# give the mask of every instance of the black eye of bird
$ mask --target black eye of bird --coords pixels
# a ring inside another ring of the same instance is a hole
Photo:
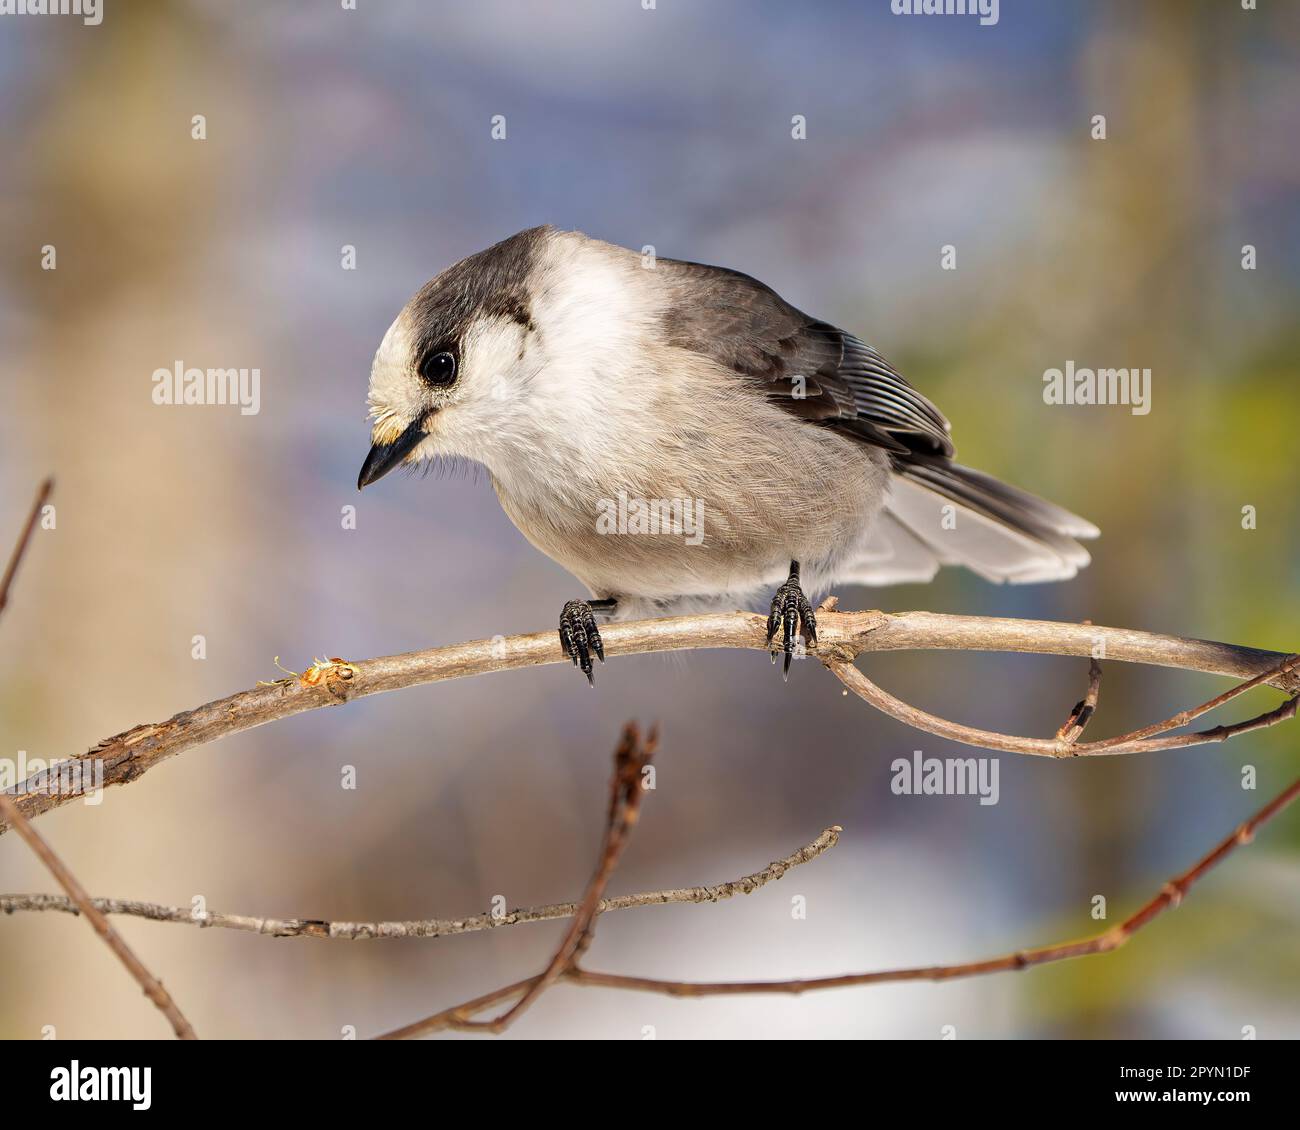
[[[452,353],[445,352],[428,355],[421,364],[419,370],[420,375],[424,381],[433,386],[443,386],[451,384],[455,380],[456,370],[456,360]]]

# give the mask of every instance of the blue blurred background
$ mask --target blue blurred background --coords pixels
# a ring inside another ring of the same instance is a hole
[[[411,292],[452,261],[539,222],[745,271],[878,347],[950,416],[962,460],[1054,499],[1102,527],[1091,568],[1065,585],[999,588],[950,570],[928,587],[841,591],[842,605],[1079,620],[1291,650],[1297,647],[1296,351],[1300,280],[1300,9],[1189,1],[1001,3],[999,20],[892,16],[888,0],[809,4],[660,1],[415,3],[109,1],[100,27],[69,17],[0,16],[0,380],[0,530],[16,530],[40,477],[57,474],[57,530],[41,532],[0,631],[0,757],[66,757],[136,723],[161,719],[325,654],[357,658],[548,627],[578,585],[509,525],[484,475],[391,478],[358,497],[354,479],[368,444],[363,392],[374,347]],[[1297,761],[1293,726],[1160,756],[1053,762],[1001,756],[999,804],[890,793],[894,758],[967,754],[874,713],[813,664],[797,665],[787,685],[753,652],[624,658],[600,669],[597,694],[560,666],[419,688],[299,717],[185,754],[92,808],[70,804],[40,824],[91,892],[261,915],[367,919],[455,916],[577,897],[596,857],[612,748],[626,718],[662,723],[657,786],[612,892],[719,882],[758,869],[839,822],[838,849],[752,896],[716,905],[639,909],[603,918],[589,962],[594,968],[686,979],[779,978],[972,959],[1094,932],[1128,914],[1288,781]],[[1287,815],[1120,952],[1009,977],[703,1003],[562,987],[526,1015],[517,1036],[796,1036],[1003,1037],[1300,1036],[1300,820]],[[283,940],[119,919],[120,928],[207,1036],[337,1038],[346,1024],[367,1036],[541,968],[563,924],[405,943]],[[16,915],[0,923],[0,1036],[156,1036],[166,1029],[83,922]],[[974,725],[1045,736],[1057,728],[1087,679],[1082,660],[918,653],[869,658],[866,670],[909,701]],[[1110,664],[1093,736],[1120,733],[1210,697],[1223,680]],[[1064,363],[1153,369],[1152,412],[1045,405],[1041,376]],[[261,368],[262,411],[153,405],[151,373],[175,365]],[[0,892],[52,889],[22,844],[0,842]],[[1241,718],[1277,701],[1260,691],[1227,712]]]

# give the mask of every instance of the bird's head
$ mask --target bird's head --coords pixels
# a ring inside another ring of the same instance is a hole
[[[524,231],[445,270],[419,290],[388,329],[376,353],[371,370],[368,397],[372,445],[358,477],[359,490],[400,465],[442,455],[462,455],[482,461],[503,428],[507,428],[536,362],[529,357],[528,338],[533,329],[529,284],[539,249],[551,229],[538,228]]]

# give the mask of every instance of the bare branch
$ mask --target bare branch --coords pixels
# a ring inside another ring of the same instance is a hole
[[[652,728],[643,744],[636,724],[627,723],[614,757],[615,765],[605,831],[599,861],[569,927],[545,970],[540,975],[502,991],[510,998],[518,996],[509,1009],[491,1021],[473,1021],[473,1015],[484,1008],[483,998],[438,1013],[385,1035],[384,1039],[401,1039],[419,1036],[448,1026],[463,1030],[484,1030],[500,1034],[555,982],[572,970],[589,945],[602,894],[619,861],[630,834],[637,822],[644,790],[644,771],[653,757],[658,738],[657,727]],[[491,1004],[503,997],[493,994]]]
[[[1084,698],[1075,705],[1065,723],[1057,732],[1056,739],[1071,745],[1078,741],[1094,715],[1098,705],[1102,675],[1102,669],[1098,659],[1095,655],[1090,658],[1089,667],[1089,683]]]
[[[357,662],[315,665],[301,677],[264,684],[179,714],[164,722],[139,726],[100,743],[79,759],[103,764],[103,785],[128,784],[163,760],[226,736],[314,709],[341,704],[353,698],[445,680],[567,661],[554,631],[475,642]],[[1173,667],[1259,681],[1294,696],[1300,688],[1300,670],[1283,664],[1293,656],[1233,645],[1089,625],[909,612],[826,612],[819,613],[817,656],[843,680],[855,657],[866,652],[909,650],[971,650],[1090,656],[1102,646],[1108,659]],[[766,651],[765,619],[751,613],[733,612],[612,624],[602,629],[607,656],[706,648],[741,648]],[[31,818],[78,797],[77,791],[50,787],[52,773],[37,774],[16,788],[22,810]],[[939,721],[954,739],[991,748],[1058,756],[1062,753],[1054,743],[996,735]],[[899,710],[912,710],[878,689],[875,704],[900,718]],[[860,694],[868,685],[863,677],[849,688]],[[1133,752],[1111,747],[1110,753]]]
[[[489,912],[461,919],[429,919],[406,921],[364,922],[265,918],[208,911],[198,918],[192,909],[141,901],[92,897],[91,904],[105,915],[125,915],[158,922],[192,925],[201,928],[223,928],[276,937],[358,940],[396,938],[434,938],[574,917],[579,904],[571,902],[511,910],[498,917]],[[596,915],[619,910],[660,905],[713,903],[756,891],[792,869],[813,860],[837,844],[842,828],[835,825],[824,830],[816,839],[757,872],[711,886],[670,889],[604,898],[598,903]],[[0,895],[0,913],[45,911],[78,914],[80,908],[68,897],[50,894]]]
[[[573,945],[573,939],[588,940],[593,917],[576,920],[545,973],[519,981],[438,1013],[381,1037],[387,1039],[425,1035],[446,1029],[500,1032],[519,1008],[557,980],[582,987],[614,988],[680,997],[774,994],[795,995],[810,991],[912,981],[940,981],[1021,970],[1039,965],[1115,951],[1165,910],[1179,905],[1191,886],[1238,847],[1252,842],[1257,830],[1300,797],[1300,779],[1296,780],[1187,870],[1164,884],[1158,893],[1125,920],[1109,930],[1084,939],[1018,951],[975,962],[914,967],[804,979],[755,982],[688,982],[591,971],[577,965],[584,944]],[[617,860],[609,855],[609,836],[589,892],[606,878]],[[519,1002],[495,1021],[477,1021],[473,1017],[489,1008],[510,1001]]]
[[[851,691],[881,711],[914,728],[952,740],[979,747],[1036,756],[1065,757],[1127,754],[1180,748],[1218,742],[1295,717],[1300,697],[1295,695],[1275,709],[1237,723],[1188,734],[1160,737],[1152,737],[1210,710],[1253,687],[1266,684],[1273,686],[1294,676],[1300,664],[1300,656],[1287,656],[1268,670],[1197,707],[1155,725],[1110,740],[1082,743],[1061,738],[1039,739],[977,729],[942,718],[911,706],[880,688],[850,662],[827,660],[825,665]]]
[[[193,1029],[162,985],[139,960],[103,914],[92,905],[88,895],[68,868],[23,814],[16,799],[0,792],[0,815],[13,827],[89,921],[93,928],[141,987],[145,994],[168,1020],[178,1038],[192,1040],[197,1038]],[[52,493],[53,479],[47,479],[39,489],[27,522],[19,538],[0,584],[0,611],[7,603],[9,591],[28,546],[41,510]]]
[[[1185,872],[1167,882],[1156,895],[1124,921],[1106,932],[1081,940],[1019,951],[978,962],[917,967],[799,980],[759,982],[681,982],[594,972],[580,969],[571,971],[565,978],[567,982],[594,987],[627,989],[684,997],[754,994],[798,994],[808,991],[907,981],[938,981],[1017,970],[1078,957],[1111,952],[1126,944],[1133,935],[1170,907],[1177,907],[1191,886],[1240,845],[1251,843],[1257,830],[1297,799],[1300,794],[1299,778]]]
[[[54,486],[54,478],[47,478],[39,488],[27,520],[15,546],[0,582],[0,613],[7,606],[10,590],[22,560],[26,552],[43,508],[48,501]]]
[[[167,991],[135,955],[100,910],[96,908],[81,885],[21,812],[12,797],[0,792],[0,811],[51,873],[80,913],[84,914],[96,932],[137,982],[144,993],[167,1019],[178,1039],[197,1040],[196,1034]]]

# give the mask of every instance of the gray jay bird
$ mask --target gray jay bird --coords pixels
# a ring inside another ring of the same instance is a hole
[[[358,477],[360,489],[400,465],[441,457],[464,457],[485,465],[504,511],[529,541],[584,583],[592,597],[564,604],[559,635],[567,655],[592,681],[593,657],[605,661],[595,611],[623,618],[669,611],[744,606],[772,590],[767,639],[773,657],[816,642],[816,619],[807,595],[837,585],[929,581],[943,564],[959,564],[994,582],[1036,582],[1071,578],[1090,558],[1076,539],[1097,537],[1097,528],[1060,507],[954,462],[949,421],[869,344],[795,308],[758,280],[725,268],[650,257],[576,233],[541,227],[523,231],[444,270],[418,291],[390,326],[374,358],[368,395],[373,444]]]

